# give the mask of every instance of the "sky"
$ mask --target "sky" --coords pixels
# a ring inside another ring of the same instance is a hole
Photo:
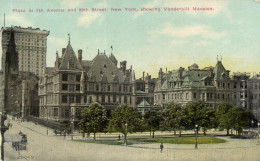
[[[98,48],[102,53],[105,49],[106,54],[110,56],[111,50],[111,46],[113,46],[113,53],[119,62],[126,59],[128,69],[132,65],[138,78],[141,76],[143,71],[147,72],[156,78],[160,68],[171,70],[177,69],[181,67],[187,68],[194,63],[197,63],[201,69],[208,66],[215,66],[217,59],[217,55],[221,55],[223,64],[227,70],[231,70],[231,74],[234,72],[250,72],[251,74],[260,72],[260,3],[253,0],[141,0],[43,0],[0,0],[1,5],[0,10],[0,25],[4,26],[4,13],[5,15],[5,26],[17,26],[38,28],[50,31],[50,34],[47,39],[47,67],[53,67],[57,51],[61,54],[61,49],[67,45],[68,41],[68,33],[70,33],[71,44],[75,52],[79,49],[83,49],[83,60],[92,60],[97,54]],[[194,11],[192,7],[205,8],[211,8],[211,10],[201,11]],[[184,10],[178,11],[165,11],[166,8],[181,8]],[[64,10],[64,12],[47,12],[48,9],[53,9]],[[141,11],[142,8],[159,9],[152,11]],[[108,11],[92,11],[92,8],[105,9]],[[89,10],[84,12],[79,12],[80,8]],[[110,11],[116,8],[121,9],[121,11]],[[76,12],[68,12],[69,9],[76,10]],[[14,10],[25,10],[25,12],[18,12]],[[126,8],[134,8],[134,10],[126,10]],[[43,11],[44,12],[37,12],[37,8]],[[34,12],[29,12],[30,8]]]

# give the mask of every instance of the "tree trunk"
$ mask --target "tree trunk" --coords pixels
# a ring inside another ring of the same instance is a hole
[[[150,127],[150,138],[151,136],[152,131]]]
[[[179,137],[181,137],[182,133],[181,134],[181,130],[179,130]]]
[[[203,133],[205,137],[206,135],[206,129],[207,128],[203,127]]]
[[[227,135],[229,135],[229,128],[227,128]]]
[[[174,128],[174,135],[176,135],[176,128]]]
[[[96,133],[94,131],[94,141],[96,141]]]
[[[154,130],[153,133],[152,138],[154,138],[154,132],[155,134]]]

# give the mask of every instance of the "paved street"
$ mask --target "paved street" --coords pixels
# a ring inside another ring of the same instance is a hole
[[[143,144],[134,144],[128,147],[112,145],[108,145],[88,143],[72,142],[70,136],[67,136],[65,140],[63,136],[55,136],[52,130],[49,130],[49,136],[46,135],[46,127],[29,122],[24,122],[20,123],[17,121],[11,121],[13,127],[5,133],[10,135],[17,134],[21,131],[28,136],[28,145],[26,151],[20,151],[20,154],[11,147],[11,143],[5,143],[5,161],[23,161],[27,160],[40,161],[82,161],[86,160],[97,161],[148,161],[152,160],[157,161],[170,161],[175,160],[188,161],[192,160],[197,161],[209,160],[214,161],[224,160],[249,161],[259,161],[260,159],[259,155],[260,149],[260,145],[256,145],[257,141],[256,139],[246,139],[242,140],[225,138],[229,141],[226,143],[209,145],[211,144],[203,145],[199,145],[199,149],[194,150],[194,145],[184,145],[164,144],[165,149],[160,154],[159,144],[151,144],[147,143]]]

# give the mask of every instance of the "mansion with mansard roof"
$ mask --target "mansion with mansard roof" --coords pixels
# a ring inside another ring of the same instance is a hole
[[[112,52],[109,57],[104,53],[99,52],[92,61],[86,60],[82,60],[82,50],[78,50],[78,55],[76,55],[69,41],[67,48],[63,48],[61,56],[56,53],[56,58],[54,67],[49,67],[45,68],[44,75],[39,81],[39,117],[50,120],[62,122],[71,120],[72,114],[76,122],[80,115],[80,113],[83,108],[88,106],[93,102],[98,102],[108,110],[112,109],[121,104],[125,104],[132,107],[136,107],[144,101],[150,103],[148,104],[153,105],[153,95],[147,92],[154,90],[154,86],[148,85],[144,85],[151,82],[151,76],[147,75],[145,78],[136,80],[135,77],[135,73],[131,68],[127,70],[126,61],[120,62],[120,67],[118,68],[118,62]]]

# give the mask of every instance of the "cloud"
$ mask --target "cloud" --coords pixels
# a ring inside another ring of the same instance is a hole
[[[88,27],[99,18],[102,16],[101,13],[97,12],[85,12],[87,13],[83,13],[79,18],[77,23],[78,25],[79,26]]]
[[[33,23],[32,22],[21,15],[17,14],[9,14],[5,16],[6,24],[10,24],[11,27],[11,25],[15,26],[19,26],[26,27],[33,26]]]
[[[223,32],[219,32],[213,31],[211,27],[210,26],[202,25],[198,25],[179,27],[173,27],[171,24],[168,23],[164,24],[162,29],[156,32],[159,34],[165,35],[169,35],[174,37],[185,38],[195,36],[200,36],[204,38],[218,39],[226,35],[226,32],[222,31]]]
[[[72,7],[72,8],[80,6],[82,3],[92,1],[90,0],[61,0],[61,6]]]
[[[189,41],[177,40],[179,41],[174,40],[170,42],[170,44],[175,46],[187,44],[188,42]]]
[[[55,44],[55,45],[59,47],[57,48],[61,47],[66,46],[67,42],[63,39],[58,37],[56,37],[49,35],[48,38],[48,43],[51,44]]]
[[[195,45],[200,46],[206,46],[212,44],[208,41],[199,41],[195,43]]]
[[[104,17],[103,16],[101,13],[102,12],[86,12],[84,13],[78,18],[77,25],[80,26],[88,28],[86,27],[88,27],[97,20],[99,20],[99,22],[102,22]],[[96,4],[94,8],[107,8],[107,4],[106,1],[102,1],[104,2],[101,2],[97,4]]]

